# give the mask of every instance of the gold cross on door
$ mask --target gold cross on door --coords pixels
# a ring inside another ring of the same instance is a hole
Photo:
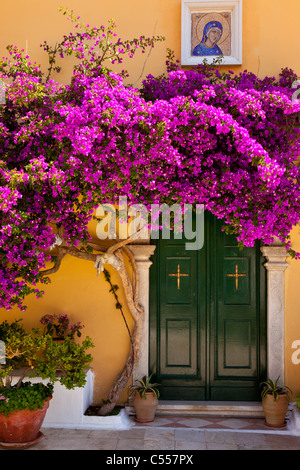
[[[180,266],[181,265],[177,264],[177,273],[173,273],[168,275],[172,277],[177,277],[177,289],[180,290],[180,278],[183,277],[188,277],[189,275],[190,274],[185,274],[180,272]]]
[[[231,274],[227,274],[228,277],[234,277],[235,279],[235,289],[238,290],[239,288],[239,277],[244,277],[248,276],[244,273],[239,273],[238,270],[238,266],[236,263],[235,268],[235,273]]]

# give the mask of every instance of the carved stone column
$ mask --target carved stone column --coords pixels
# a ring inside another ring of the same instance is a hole
[[[288,265],[286,261],[287,254],[285,248],[281,246],[266,246],[261,248],[262,253],[267,259],[265,266],[268,272],[267,277],[267,344],[267,360],[268,364],[267,371],[268,378],[275,379],[279,376],[282,384],[284,381],[284,312],[285,308],[284,299],[284,272]]]
[[[136,244],[128,246],[134,255],[139,275],[139,297],[138,302],[144,309],[144,314],[143,341],[141,347],[139,360],[134,369],[133,374],[133,380],[140,379],[145,375],[148,375],[149,370],[149,269],[152,264],[150,256],[154,254],[156,246],[149,244],[145,245]]]

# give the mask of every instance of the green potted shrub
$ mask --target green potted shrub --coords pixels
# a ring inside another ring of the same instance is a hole
[[[288,409],[289,397],[289,393],[292,393],[291,389],[284,385],[278,385],[280,377],[278,377],[275,382],[269,378],[267,381],[261,383],[262,389],[261,395],[262,399],[262,405],[265,416],[266,424],[271,427],[283,427],[286,425],[285,418]]]
[[[151,384],[152,373],[149,377],[145,376],[141,380],[137,380],[135,384],[130,386],[129,389],[130,393],[133,397],[133,405],[135,410],[136,416],[136,421],[145,423],[150,422],[154,420],[160,394],[158,389],[156,388],[159,384],[155,383]]]
[[[26,447],[39,441],[44,435],[39,431],[43,421],[53,393],[53,385],[57,380],[68,389],[85,386],[85,370],[92,360],[92,356],[86,351],[94,345],[88,336],[79,344],[75,343],[69,336],[63,344],[56,343],[50,334],[45,334],[39,329],[32,328],[30,332],[26,332],[20,320],[16,320],[10,324],[6,321],[0,324],[0,440],[1,446],[12,447]],[[47,385],[41,382],[35,383],[30,383],[30,377],[40,377],[44,380],[48,380]],[[13,378],[17,372],[17,379]]]

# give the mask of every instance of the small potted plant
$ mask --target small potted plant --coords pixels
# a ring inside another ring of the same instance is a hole
[[[50,334],[54,340],[59,341],[63,341],[67,338],[74,339],[76,333],[77,337],[81,336],[81,330],[84,326],[79,322],[73,323],[75,324],[70,324],[70,319],[69,321],[68,315],[64,314],[60,315],[56,315],[45,314],[40,320],[41,324],[44,325],[44,334]]]
[[[152,373],[149,377],[145,376],[141,380],[137,380],[136,384],[129,387],[130,395],[134,396],[133,397],[133,405],[135,410],[136,416],[136,421],[144,423],[151,422],[154,420],[160,394],[158,389],[156,388],[159,384],[155,383],[151,384],[150,381],[153,375]]]
[[[86,351],[94,345],[90,338],[86,337],[80,345],[68,338],[63,345],[57,344],[49,334],[43,334],[40,329],[33,329],[29,332],[26,332],[20,320],[16,320],[10,324],[6,321],[0,324],[0,440],[1,446],[16,448],[27,447],[37,442],[45,436],[39,431],[42,424],[53,393],[53,385],[57,380],[68,389],[85,386],[85,370],[92,360],[92,356]],[[42,382],[30,383],[30,377],[39,377],[43,380],[48,380],[47,385]],[[14,374],[17,370],[18,379],[14,379]],[[58,375],[57,368],[61,371]]]
[[[285,418],[288,408],[289,397],[289,393],[292,393],[291,389],[284,385],[278,385],[280,377],[278,377],[275,382],[270,379],[260,384],[263,388],[261,393],[262,401],[262,405],[265,416],[266,421],[266,425],[277,428],[286,426]]]

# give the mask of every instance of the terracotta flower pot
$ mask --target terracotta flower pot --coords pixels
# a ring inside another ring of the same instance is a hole
[[[41,428],[47,410],[49,406],[50,397],[44,404],[43,408],[32,411],[28,409],[11,412],[7,418],[2,414],[0,414],[0,442],[7,443],[24,443],[34,441],[38,438],[40,428]]]
[[[266,424],[271,427],[283,427],[287,424],[285,422],[285,418],[288,408],[288,397],[286,394],[278,395],[275,401],[273,395],[268,394],[262,399],[262,405],[266,420]]]
[[[158,404],[158,399],[153,392],[145,392],[145,398],[140,397],[140,395],[136,392],[133,398],[133,403],[136,414],[136,421],[145,423],[154,421],[157,406]]]

